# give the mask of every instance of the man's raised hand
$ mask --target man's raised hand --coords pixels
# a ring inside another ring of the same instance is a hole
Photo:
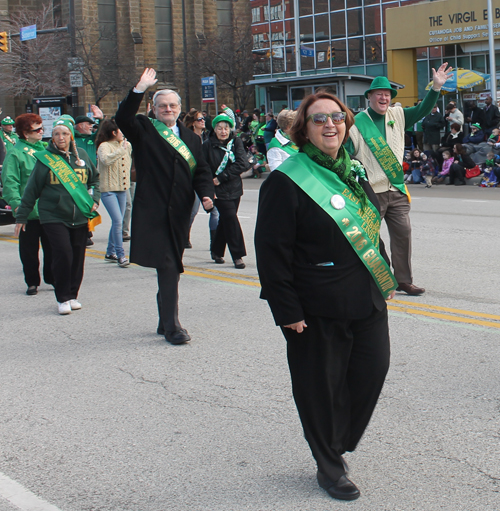
[[[152,68],[146,68],[136,86],[136,89],[142,92],[144,92],[150,87],[156,84],[157,80],[156,77],[156,71]]]

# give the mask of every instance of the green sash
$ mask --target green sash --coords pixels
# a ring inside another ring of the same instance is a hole
[[[168,142],[185,160],[188,164],[193,177],[197,164],[197,163],[193,155],[185,143],[178,137],[175,134],[172,130],[159,120],[150,118],[150,120],[162,138]]]
[[[397,159],[392,150],[365,110],[356,115],[355,120],[355,124],[367,144],[383,170],[387,176],[391,184],[404,194],[408,194],[404,181],[404,174],[401,163]]]
[[[274,147],[280,148],[281,149],[287,153],[291,155],[297,154],[298,150],[298,146],[292,142],[289,138],[287,143],[283,145],[276,137],[274,137],[269,144],[268,149],[268,150]],[[281,134],[286,137],[280,129]]]
[[[363,210],[360,206],[360,201],[335,173],[319,165],[313,161],[304,153],[299,153],[287,159],[278,169],[289,177],[315,202],[333,219],[351,245],[353,249],[370,273],[385,299],[395,290],[398,284],[385,260],[379,252],[379,242],[380,216],[376,208],[368,200],[367,207]],[[341,197],[345,200],[345,206],[338,209],[332,206],[332,201]]]
[[[51,170],[71,196],[76,205],[83,215],[90,219],[98,215],[97,211],[91,211],[94,205],[94,201],[90,195],[87,189],[69,163],[60,156],[46,150],[35,153],[35,157],[42,163],[51,169]]]

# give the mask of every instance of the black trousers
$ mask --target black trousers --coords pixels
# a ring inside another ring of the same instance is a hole
[[[305,320],[308,327],[301,333],[281,327],[287,342],[288,361],[292,380],[293,394],[305,435],[319,469],[333,481],[337,480],[345,473],[341,457],[344,452],[353,451],[364,433],[375,407],[389,367],[390,351],[387,310],[379,311],[375,308],[370,316],[362,320],[340,320],[306,315]]]
[[[77,298],[83,277],[84,271],[85,253],[88,229],[86,224],[82,226],[74,228],[70,228],[62,223],[51,223],[42,225],[49,241],[52,251],[52,270],[56,299],[60,303]]]
[[[28,220],[25,230],[20,230],[19,241],[19,253],[23,268],[24,275],[27,286],[39,286],[41,282],[39,268],[40,264],[39,259],[40,242],[43,250],[43,277],[45,282],[50,285],[53,284],[53,279],[51,265],[52,263],[50,243],[41,225],[39,220]]]
[[[219,213],[219,221],[216,233],[212,245],[212,252],[223,258],[227,244],[233,260],[238,259],[246,255],[246,250],[242,230],[237,215],[240,202],[240,196],[236,199],[230,200],[225,200],[215,199],[215,205]]]
[[[465,179],[466,170],[464,165],[460,163],[453,163],[450,168],[449,175],[449,183],[452,184],[456,184],[455,181],[459,183],[465,183]]]

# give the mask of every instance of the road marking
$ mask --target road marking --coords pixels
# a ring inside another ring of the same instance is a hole
[[[4,474],[0,472],[0,496],[18,508],[23,511],[61,511],[59,508],[38,497],[32,492]]]
[[[496,315],[459,309],[419,303],[396,299],[388,302],[388,309],[392,311],[402,313],[397,315],[411,314],[421,317],[432,318],[436,320],[472,325],[476,325],[489,328],[500,329],[500,316]],[[233,272],[216,269],[202,268],[191,266],[185,266],[185,275],[239,285],[254,287],[261,287],[258,276],[239,274],[237,275]],[[99,251],[92,249],[87,249],[86,254],[90,258],[102,259],[106,252]],[[0,239],[14,243],[18,242],[17,238],[0,235]],[[137,265],[132,264],[130,265],[139,268]]]

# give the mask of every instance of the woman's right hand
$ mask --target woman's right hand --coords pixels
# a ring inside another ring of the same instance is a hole
[[[284,325],[284,328],[289,328],[297,332],[298,333],[302,333],[305,327],[306,329],[307,327],[307,325],[303,319],[302,321],[287,325]]]
[[[24,231],[26,230],[26,224],[18,223],[17,222],[15,226],[14,235],[15,237],[19,237],[21,229]]]

